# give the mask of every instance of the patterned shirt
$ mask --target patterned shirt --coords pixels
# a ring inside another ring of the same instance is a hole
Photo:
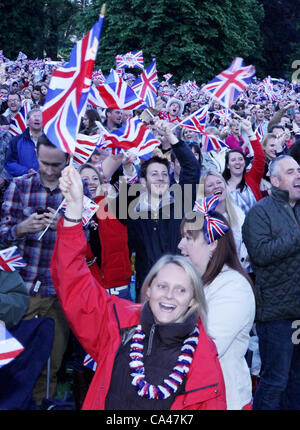
[[[50,274],[50,265],[52,254],[56,240],[56,231],[49,228],[42,238],[38,239],[42,232],[30,233],[21,238],[17,238],[16,233],[17,224],[26,219],[39,208],[46,209],[50,207],[56,211],[63,200],[63,196],[59,188],[51,190],[42,184],[39,173],[28,174],[15,178],[5,192],[0,225],[0,239],[2,248],[15,245],[17,246],[27,265],[20,270],[20,274],[30,295],[37,293],[33,290],[38,280],[41,284],[39,290],[43,297],[56,295]],[[91,197],[86,184],[84,184],[84,194]],[[58,212],[62,216],[64,212],[63,208]]]
[[[238,189],[234,190],[230,192],[230,195],[234,203],[242,209],[245,215],[247,215],[248,211],[252,208],[251,207],[255,205],[256,201],[255,195],[254,194],[250,187],[246,184],[245,185],[242,192]]]

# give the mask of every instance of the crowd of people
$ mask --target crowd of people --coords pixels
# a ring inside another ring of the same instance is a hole
[[[160,142],[148,160],[141,160],[133,153],[122,151],[116,154],[97,146],[87,162],[80,166],[70,163],[69,155],[52,144],[43,131],[42,111],[54,67],[45,62],[37,69],[29,62],[20,61],[6,67],[0,88],[0,177],[1,199],[0,240],[1,250],[16,245],[27,265],[16,272],[5,272],[0,288],[0,318],[25,347],[25,352],[1,369],[0,409],[44,409],[48,399],[56,400],[58,372],[67,364],[72,371],[72,397],[75,409],[138,410],[226,409],[231,410],[300,409],[300,345],[295,340],[295,321],[300,320],[300,150],[300,84],[279,79],[266,82],[256,78],[228,109],[204,92],[201,85],[191,81],[176,83],[168,75],[158,83],[156,107],[133,111],[88,106],[81,120],[80,133],[91,136],[119,129],[132,116],[138,116]],[[207,152],[201,131],[182,126],[181,122],[207,104],[208,108],[205,130],[224,143]],[[27,110],[25,131],[15,135],[10,125],[24,105]],[[99,206],[89,223],[83,223],[83,207],[86,196]],[[135,74],[123,72],[123,80],[132,86]],[[46,327],[37,324],[38,320],[47,323]],[[100,84],[94,74],[94,85]]]

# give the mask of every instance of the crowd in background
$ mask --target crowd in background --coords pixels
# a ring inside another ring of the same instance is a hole
[[[195,201],[211,196],[218,196],[217,211],[223,215],[231,228],[238,259],[248,281],[255,286],[257,261],[252,255],[254,251],[243,235],[244,221],[251,210],[260,201],[271,196],[273,183],[270,176],[270,163],[282,155],[290,155],[299,165],[300,161],[300,84],[282,79],[272,79],[267,82],[256,77],[228,110],[201,90],[203,85],[191,81],[175,83],[172,77],[164,77],[158,85],[156,107],[134,111],[96,108],[89,105],[81,121],[80,133],[92,136],[101,133],[96,121],[100,121],[109,133],[123,126],[130,116],[138,115],[160,142],[153,156],[161,158],[169,170],[171,184],[181,183],[184,174],[187,182],[187,164],[194,167],[194,172],[199,172],[197,180],[199,185]],[[20,61],[8,66],[3,70],[0,91],[0,179],[2,211],[0,233],[3,249],[9,242],[8,218],[16,214],[17,198],[11,184],[22,177],[39,173],[42,161],[46,170],[46,143],[39,140],[43,137],[42,110],[55,66],[46,62],[35,65],[29,62]],[[109,231],[104,222],[94,217],[88,228],[89,245],[86,259],[94,276],[100,282],[108,279],[106,287],[114,294],[132,301],[138,301],[143,279],[135,279],[136,270],[140,263],[134,247],[128,247],[127,227],[116,222]],[[103,198],[98,191],[101,184],[105,186],[106,196],[110,193],[110,186],[117,193],[119,176],[125,177],[128,185],[138,181],[147,183],[148,178],[139,159],[116,155],[97,147],[86,164],[82,165],[78,170],[86,186],[85,193],[98,204]],[[72,344],[68,359],[73,361],[76,407],[80,408],[93,376],[93,371],[81,369],[86,352],[73,334],[72,341],[66,341],[66,334],[62,342]],[[252,380],[252,394],[255,393],[262,369],[253,311],[246,308],[245,313],[249,312],[247,327],[249,337],[246,358]],[[205,105],[209,105],[205,130],[223,142],[221,147],[206,151],[201,132],[178,126],[184,118],[189,117]],[[28,106],[26,129],[16,136],[11,130],[11,122],[23,106]],[[161,132],[163,127],[172,131],[177,140],[184,143],[189,153],[185,154],[175,151],[168,133]],[[136,77],[133,73],[123,73],[123,79],[131,86]],[[188,254],[187,247],[180,241],[179,249],[184,256]],[[24,277],[25,284],[32,294],[36,284],[29,288],[30,278]],[[118,251],[116,263],[108,258]],[[35,197],[35,210],[39,209],[39,197]],[[23,217],[33,215],[23,207]],[[55,240],[53,235],[49,253],[53,251]],[[99,85],[96,73],[93,83]],[[236,407],[242,409],[248,400]],[[124,258],[123,273],[119,269]],[[188,159],[192,153],[197,161]],[[113,273],[114,263],[119,274]],[[295,245],[295,252],[299,253],[299,245]],[[19,320],[23,318],[25,312],[23,308]],[[61,331],[66,331],[66,325],[62,324]],[[63,156],[59,163],[65,166]],[[24,186],[24,194],[30,191]],[[143,271],[149,268],[143,263]],[[229,364],[225,359],[224,369]],[[52,231],[56,231],[57,220]],[[36,264],[44,265],[41,260]],[[54,216],[54,210],[48,210]],[[51,296],[51,284],[48,288]],[[41,181],[45,186],[45,178]],[[182,241],[186,236],[182,233]],[[66,353],[66,345],[62,350]],[[58,163],[56,159],[51,164]]]

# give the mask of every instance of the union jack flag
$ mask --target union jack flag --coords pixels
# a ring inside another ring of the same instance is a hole
[[[137,148],[137,154],[141,160],[145,160],[149,159],[153,151],[160,143],[160,141],[154,137],[154,136],[143,122],[138,119],[138,117],[130,117],[122,127],[114,131],[109,134],[104,133],[105,141],[103,145],[102,144],[102,149],[111,148],[121,148],[127,151],[131,148]]]
[[[197,97],[199,94],[200,89],[197,84],[196,81],[192,81],[188,80],[190,81],[184,82],[181,86],[181,90],[182,88],[185,98],[189,101],[190,101]]]
[[[205,238],[208,244],[213,242],[221,237],[225,235],[225,234],[229,229],[226,223],[219,219],[214,216],[213,213],[217,206],[219,201],[218,196],[210,196],[203,199],[197,200],[196,199],[193,211],[201,213],[204,215],[204,223],[203,230]]]
[[[28,62],[31,64],[36,68],[39,68],[40,69],[44,67],[44,61],[41,59],[36,58],[35,60]]]
[[[16,61],[19,61],[24,60],[28,58],[27,55],[20,51],[19,53]]]
[[[228,145],[216,136],[211,134],[207,132],[203,129],[200,133],[202,134],[202,150],[205,152],[209,152],[213,150],[217,151],[223,148],[228,148]]]
[[[136,109],[144,105],[144,101],[139,97],[136,94],[132,89],[113,69],[103,84],[96,87],[92,87],[89,94],[88,103],[95,107],[100,107],[104,108],[117,109],[131,110]]]
[[[7,330],[3,324],[0,324],[0,368],[1,368],[9,363],[19,355],[24,349],[23,345]]]
[[[19,135],[23,133],[27,127],[27,115],[30,110],[31,110],[31,106],[30,102],[25,102],[24,104],[18,113],[10,120],[9,131],[13,136]]]
[[[86,196],[84,196],[83,201],[82,220],[83,226],[87,225],[90,220],[94,214],[95,214],[99,207],[99,206]]]
[[[163,76],[167,82],[170,78],[171,80],[171,78],[173,75],[169,73],[164,75]]]
[[[263,89],[264,89],[266,93],[272,93],[273,91],[273,84],[271,78],[271,76],[269,76],[265,77],[262,81],[262,83]]]
[[[268,97],[271,102],[274,101],[278,101],[280,98],[281,95],[280,92],[276,91],[274,86],[272,80],[271,76],[268,76],[264,78],[261,83],[261,88],[265,93]]]
[[[202,88],[202,91],[209,93],[215,98],[224,106],[229,108],[234,102],[241,92],[243,92],[250,83],[255,73],[255,67],[251,65],[249,66],[244,66],[243,59],[238,57],[233,60],[233,61],[229,68],[217,75],[215,78]]]
[[[130,52],[126,53],[128,54],[120,55],[115,56],[116,66],[117,69],[130,68],[143,68],[143,51],[134,51]]]
[[[206,121],[206,117],[208,112],[209,105],[205,105],[195,112],[190,116],[189,116],[185,119],[179,124],[180,126],[197,132],[203,132],[204,130],[205,125]]]
[[[101,14],[98,21],[84,38],[75,44],[71,53],[69,62],[58,68],[54,71],[50,83],[49,88],[43,108],[43,121],[44,131],[49,140],[56,146],[65,152],[73,154],[76,144],[76,137],[80,124],[80,120],[86,109],[94,64],[96,58],[104,16],[105,15]]]
[[[74,153],[73,160],[74,164],[81,165],[86,163],[89,159],[93,153],[97,145],[99,140],[101,139],[101,135],[96,135],[90,136],[80,133],[77,136],[77,142]]]
[[[105,81],[105,77],[102,72],[101,69],[97,69],[99,70],[94,71],[92,75],[92,79],[95,80],[101,81],[99,82],[102,83]]]
[[[89,368],[94,371],[96,371],[97,365],[97,364],[89,354],[86,354],[85,359],[84,357],[83,365]]]
[[[263,139],[264,135],[262,124],[259,124],[255,131],[255,134],[258,139],[261,140]]]
[[[232,117],[231,112],[230,113],[229,109],[222,109],[224,110],[215,111],[214,114],[216,117],[220,119],[221,124],[224,125],[230,121]]]
[[[26,264],[19,252],[17,246],[13,246],[2,250],[0,250],[0,269],[4,271],[11,272],[15,271],[15,270],[20,268],[26,266]]]
[[[154,60],[141,74],[135,81],[131,87],[136,94],[143,100],[145,101],[144,107],[150,107],[155,108],[156,104],[157,94],[157,90],[159,83],[157,73],[156,65],[156,61]]]

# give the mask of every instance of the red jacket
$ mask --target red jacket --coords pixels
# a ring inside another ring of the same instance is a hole
[[[63,219],[58,223],[57,234],[57,239],[51,262],[51,274],[56,291],[72,330],[85,350],[91,355],[98,365],[83,406],[84,410],[103,410],[105,406],[105,399],[109,389],[114,360],[121,341],[120,329],[132,327],[139,324],[141,308],[142,306],[107,293],[104,288],[101,288],[85,264],[86,241],[81,224],[70,227],[63,227]],[[217,356],[217,351],[214,343],[206,334],[200,319],[198,325],[200,330],[199,341],[187,379],[184,393],[176,397],[171,409],[176,410],[209,410],[226,410],[226,397],[223,376]]]
[[[111,211],[106,211],[104,207],[104,197],[101,196],[94,199],[95,203],[99,205],[100,209],[97,211],[98,233],[101,246],[101,268],[98,267],[96,260],[90,267],[90,269],[95,278],[102,283],[105,288],[111,288],[118,287],[130,284],[131,272],[131,262],[129,256],[128,241],[127,226],[123,225],[114,215]],[[88,260],[92,260],[93,255],[90,247],[88,247],[87,258]],[[105,215],[102,218],[101,214]]]
[[[253,149],[254,155],[252,165],[249,171],[245,175],[245,180],[247,184],[251,189],[254,194],[257,201],[263,198],[260,188],[260,184],[264,174],[265,168],[265,156],[259,139],[255,138],[256,139],[250,140]]]

